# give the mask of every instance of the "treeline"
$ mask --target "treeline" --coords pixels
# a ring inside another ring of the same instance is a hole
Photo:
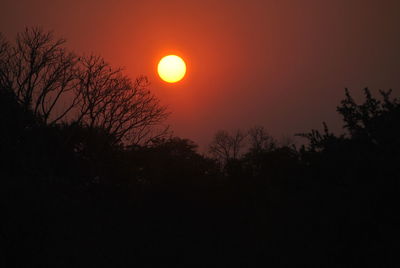
[[[362,265],[385,267],[399,263],[397,256],[400,234],[398,226],[400,157],[400,101],[382,90],[377,98],[366,88],[363,103],[355,103],[348,90],[337,109],[343,119],[345,131],[343,135],[333,135],[325,123],[323,131],[313,130],[309,133],[297,134],[309,140],[307,145],[297,148],[291,144],[279,144],[261,127],[254,127],[245,132],[218,131],[210,145],[208,157],[198,153],[196,144],[189,140],[171,136],[168,129],[162,125],[168,113],[149,91],[145,77],[132,81],[119,69],[115,69],[98,56],[81,56],[71,53],[63,46],[64,40],[55,39],[52,34],[35,28],[18,35],[14,44],[0,39],[0,171],[1,241],[0,266],[5,267],[122,267],[135,265],[147,267],[161,266],[244,267],[272,266],[351,267]]]

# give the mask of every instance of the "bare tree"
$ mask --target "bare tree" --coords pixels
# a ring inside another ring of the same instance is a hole
[[[241,149],[244,147],[245,143],[245,139],[247,135],[240,130],[238,128],[233,134],[231,140],[232,140],[233,156],[232,158],[234,159],[238,159],[239,155],[240,157]]]
[[[232,153],[231,152],[232,150],[230,141],[230,137],[228,132],[223,130],[220,130],[215,134],[213,139],[209,146],[209,153],[215,158],[225,162],[226,161],[230,158]]]
[[[35,116],[40,117],[45,123],[54,124],[63,118],[77,103],[78,96],[74,96],[67,98],[62,98],[72,92],[76,85],[75,73],[76,57],[73,53],[67,51],[64,47],[65,39],[55,39],[51,31],[46,33],[39,28],[27,29],[23,32],[18,34],[14,46],[7,46],[1,56],[0,62],[1,69],[0,73],[2,87],[13,90],[19,102],[24,108],[29,109],[33,112]],[[58,105],[60,99],[64,99],[64,106]]]
[[[258,153],[264,151],[269,151],[273,150],[276,146],[276,142],[266,131],[263,126],[255,126],[251,128],[250,128],[248,132],[249,139],[250,145],[250,151],[253,152]]]
[[[209,151],[211,155],[212,155],[222,163],[225,164],[230,160],[235,160],[239,158],[242,147],[243,148],[246,135],[240,130],[236,130],[232,135],[226,131],[222,130],[216,133],[213,140],[209,146]]]
[[[149,83],[146,77],[142,76],[133,81],[123,74],[120,68],[114,69],[99,56],[90,56],[80,58],[79,81],[79,85],[76,89],[76,96],[80,96],[76,121],[85,125],[90,128],[101,128],[114,137],[118,141],[126,141],[132,144],[136,144],[147,141],[152,138],[156,137],[165,133],[168,130],[165,128],[158,132],[152,132],[155,126],[160,125],[166,118],[168,114],[165,107],[161,106],[158,100],[152,95],[148,89]]]
[[[11,86],[10,88],[9,77],[8,73],[9,71],[7,58],[8,60],[8,55],[10,52],[10,46],[9,44],[2,34],[0,32],[0,89],[3,90],[12,90]]]
[[[74,122],[89,128],[100,128],[115,138],[116,142],[124,142],[130,144],[139,144],[164,135],[168,132],[168,128],[160,127],[167,115],[166,108],[160,105],[159,101],[148,89],[149,83],[145,77],[140,77],[133,81],[124,75],[121,68],[113,68],[99,56],[78,57],[64,47],[65,39],[55,39],[52,32],[45,32],[39,28],[27,28],[24,32],[17,35],[15,44],[8,44],[2,36],[0,36],[0,84],[1,88],[13,91],[19,103],[26,109],[31,111],[46,124],[56,124],[62,122]]]

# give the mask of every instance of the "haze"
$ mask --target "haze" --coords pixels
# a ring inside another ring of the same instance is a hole
[[[152,84],[150,88],[172,112],[169,122],[176,135],[192,139],[203,147],[207,144],[218,129],[246,128],[255,125],[264,125],[271,134],[278,138],[320,127],[323,120],[336,131],[341,129],[335,110],[347,86],[356,97],[361,94],[361,89],[367,86],[373,90],[393,88],[396,96],[400,87],[400,1],[369,1],[353,0],[323,1],[319,0],[291,1],[244,0],[236,1],[130,1],[126,0],[106,1],[95,0],[73,1],[61,0],[57,1],[3,0],[0,12],[0,31],[11,37],[28,26],[41,26],[46,30],[54,30],[57,36],[66,38],[68,48],[81,53],[94,53],[102,55],[114,66],[123,66],[132,78],[142,74],[148,76]],[[161,82],[156,71],[157,62],[163,55],[178,54],[185,58],[188,68],[187,76],[179,83],[170,86]]]

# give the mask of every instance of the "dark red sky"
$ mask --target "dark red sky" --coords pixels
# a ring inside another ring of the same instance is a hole
[[[344,88],[348,87],[359,97],[362,88],[367,86],[373,89],[394,89],[397,96],[400,89],[400,1],[376,0],[302,0],[242,0],[204,1],[102,0],[2,0],[0,8],[0,31],[11,37],[26,26],[41,26],[45,29],[53,29],[58,36],[67,38],[69,48],[79,53],[99,53],[114,65],[126,67],[126,72],[133,78],[141,74],[147,75],[152,83],[151,89],[172,112],[169,121],[176,135],[189,138],[203,145],[209,142],[214,132],[219,129],[246,128],[256,124],[263,125],[277,138],[320,127],[323,120],[338,130],[340,125],[335,108],[342,97]],[[186,60],[188,67],[187,77],[180,84],[170,85],[161,82],[156,74],[156,64],[160,57],[170,53],[177,53]]]

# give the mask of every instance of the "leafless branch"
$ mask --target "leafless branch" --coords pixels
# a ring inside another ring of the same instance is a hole
[[[78,57],[64,47],[65,39],[55,39],[52,32],[45,32],[39,28],[28,28],[23,32],[17,35],[15,43],[11,45],[0,35],[0,86],[14,92],[19,103],[26,109],[31,111],[46,124],[56,124],[62,122],[74,122],[90,129],[101,128],[113,138],[118,143],[138,144],[147,142],[153,138],[168,134],[168,128],[158,128],[168,115],[165,107],[161,106],[159,100],[148,90],[149,84],[147,78],[142,76],[133,81],[124,75],[121,68],[113,68],[99,56],[93,56]]]

